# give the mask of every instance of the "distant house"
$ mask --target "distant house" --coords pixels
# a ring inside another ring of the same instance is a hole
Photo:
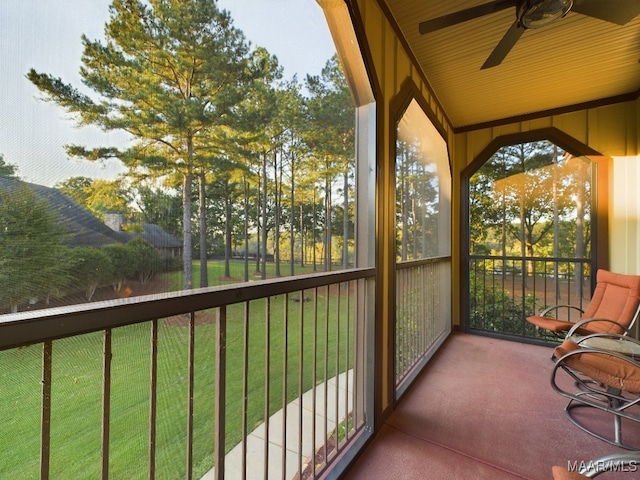
[[[144,223],[141,225],[143,232],[130,232],[122,231],[123,222],[123,218],[122,214],[114,213],[107,213],[105,216],[105,224],[117,233],[124,235],[129,239],[136,236],[140,236],[153,245],[160,253],[164,258],[172,258],[181,256],[183,243],[179,238],[167,232],[156,224]]]
[[[50,209],[58,218],[61,226],[68,232],[69,236],[64,243],[70,247],[93,247],[98,248],[110,244],[125,243],[137,236],[141,236],[159,250],[164,257],[173,257],[181,255],[182,241],[175,236],[168,233],[158,226],[146,223],[142,225],[143,232],[125,232],[121,230],[122,217],[120,214],[117,228],[113,222],[118,220],[107,214],[107,219],[113,228],[102,222],[87,210],[79,205],[59,190],[10,178],[0,177],[0,189],[7,191],[17,190],[21,187],[27,187],[34,193],[37,199],[46,201]]]

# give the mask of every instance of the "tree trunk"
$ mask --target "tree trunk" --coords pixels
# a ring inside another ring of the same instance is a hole
[[[262,245],[262,262],[261,269],[262,267],[261,278],[266,280],[266,266],[267,244],[267,174],[267,156],[265,153],[263,156],[263,182],[262,203],[263,201],[262,210],[262,220],[263,224],[262,233],[262,237],[261,241]]]
[[[300,259],[300,266],[303,267],[305,266],[306,255],[305,248],[305,240],[304,217],[304,211],[303,204],[304,203],[300,202],[300,250],[301,254]]]
[[[424,166],[420,168],[421,178],[420,186],[421,190],[421,213],[420,211],[421,221],[423,225],[421,235],[421,257],[426,258],[430,255],[429,251],[428,232],[427,224],[426,201],[425,199],[428,198],[428,184],[426,168]],[[439,252],[436,251],[432,253],[435,255]]]
[[[331,211],[332,207],[331,186],[331,182],[329,178],[325,179],[325,228],[324,251],[324,255],[325,271],[330,271],[332,268],[332,236],[331,234],[332,230]]]
[[[273,156],[274,178],[274,236],[274,255],[275,277],[281,277],[280,266],[280,213],[281,191],[281,169],[278,168],[277,153],[277,149],[274,149]]]
[[[316,187],[314,183],[313,192],[313,208],[312,231],[312,256],[313,272],[317,271],[316,252],[316,229],[317,225],[316,221],[317,217],[316,200]]]
[[[207,245],[206,212],[206,180],[204,171],[199,172],[199,226],[200,230],[199,234],[200,244],[200,287],[207,287],[208,285]]]
[[[191,211],[192,175],[190,163],[187,170],[183,178],[183,272],[184,276],[183,283],[183,289],[188,290],[192,288],[192,244]],[[192,146],[190,140],[187,145]]]
[[[232,228],[231,213],[231,204],[229,190],[229,179],[227,178],[224,184],[225,197],[224,201],[225,211],[225,251],[224,274],[224,278],[231,278],[230,268],[231,250],[231,239],[232,237],[231,232]]]
[[[418,241],[417,237],[418,229],[418,221],[416,211],[416,185],[415,181],[411,181],[409,185],[410,201],[410,211],[409,216],[412,220],[411,235],[411,245],[412,259],[418,258],[418,254],[417,249]],[[426,229],[426,224],[422,227]]]
[[[291,173],[290,196],[291,196],[290,205],[291,216],[290,223],[290,274],[292,277],[295,273],[295,228],[295,202],[294,198],[295,190],[295,184],[294,180],[295,176],[295,167],[293,157],[294,154],[292,152],[291,169]]]
[[[246,177],[243,177],[244,197],[244,262],[244,280],[245,282],[249,281],[249,255],[248,244],[249,238],[248,233],[249,225],[248,221],[249,215],[249,192],[248,185]]]
[[[256,241],[256,257],[255,270],[256,274],[260,273],[261,269],[261,204],[261,180],[260,175],[258,175],[257,190],[256,213],[256,222],[257,226]]]
[[[408,234],[408,226],[407,211],[408,209],[406,204],[407,200],[406,185],[406,173],[405,171],[407,159],[405,154],[400,165],[399,193],[399,201],[401,212],[400,211],[401,217],[401,259],[406,262],[407,258],[407,252],[408,248],[407,244]]]
[[[343,197],[343,206],[344,212],[343,217],[343,268],[346,269],[349,267],[349,197],[348,168],[348,165],[346,165],[347,169],[344,174]]]

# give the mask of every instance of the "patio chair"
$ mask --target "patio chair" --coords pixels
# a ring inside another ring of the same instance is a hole
[[[640,342],[632,337],[605,333],[599,333],[583,337],[576,341],[568,339],[554,349],[554,357],[557,359],[551,374],[551,385],[556,392],[569,399],[565,412],[568,419],[579,428],[591,435],[613,445],[632,450],[640,450],[640,361]],[[623,439],[623,419],[626,430],[629,426],[633,431]],[[613,421],[609,423],[610,415]]]
[[[553,480],[578,480],[594,478],[602,473],[609,472],[622,472],[637,473],[640,469],[640,452],[631,452],[617,453],[604,456],[580,464],[574,463],[578,468],[577,471],[571,470],[567,467],[556,466],[552,467]]]
[[[601,269],[597,271],[596,286],[590,303],[584,311],[578,307],[571,305],[557,305],[546,308],[537,315],[528,317],[527,321],[557,338],[565,338],[575,334],[582,335],[588,335],[594,333],[605,333],[628,334],[637,318],[640,310],[640,275],[628,275],[615,273]],[[579,321],[562,320],[548,316],[551,312],[556,315],[561,309],[578,310],[581,315]]]

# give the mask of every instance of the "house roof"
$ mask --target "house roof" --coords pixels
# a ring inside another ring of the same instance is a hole
[[[445,2],[432,2],[421,0],[379,0],[396,23],[397,33],[413,56],[454,128],[463,129],[499,122],[513,117],[526,116],[593,103],[610,103],[637,98],[640,92],[640,0],[574,0],[574,8],[581,9],[598,4],[597,9],[604,9],[606,14],[621,14],[621,25],[572,11],[559,21],[541,28],[525,30],[500,65],[481,70],[482,65],[516,19],[516,0],[492,2],[488,0],[453,0]],[[509,7],[457,24],[423,34],[419,33],[419,24],[424,21],[487,4],[509,4]]]
[[[101,247],[108,244],[119,243],[124,243],[128,241],[128,237],[111,229],[85,209],[58,190],[40,185],[21,181],[13,178],[0,177],[0,187],[4,190],[14,190],[24,186],[28,187],[35,195],[38,200],[44,200],[48,203],[51,210],[58,218],[61,226],[72,235],[65,242],[68,246],[75,247],[82,246]]]
[[[57,217],[61,225],[71,235],[64,243],[71,247],[94,247],[98,248],[109,244],[126,243],[134,237],[140,235],[157,248],[182,247],[182,242],[176,237],[169,234],[156,225],[148,224],[143,224],[144,234],[114,231],[87,210],[76,203],[59,190],[7,177],[0,177],[0,188],[4,190],[14,190],[24,186],[28,187],[35,195],[37,199],[46,201],[50,209]]]
[[[156,224],[142,223],[143,233],[131,233],[123,232],[131,238],[139,235],[157,248],[181,248],[183,245],[182,241],[177,237],[167,232],[157,225]]]

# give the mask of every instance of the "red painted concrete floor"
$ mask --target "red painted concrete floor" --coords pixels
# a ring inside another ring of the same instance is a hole
[[[623,451],[583,432],[571,424],[564,414],[565,399],[550,388],[550,374],[552,367],[550,348],[467,334],[453,334],[422,373],[377,434],[343,478],[351,480],[426,479],[469,479],[473,480],[526,479],[552,479],[551,466],[587,462],[600,456]],[[618,473],[600,474],[602,480],[640,478],[640,473]],[[634,424],[625,432],[640,437],[640,424]],[[602,421],[609,421],[612,417],[606,416]]]

